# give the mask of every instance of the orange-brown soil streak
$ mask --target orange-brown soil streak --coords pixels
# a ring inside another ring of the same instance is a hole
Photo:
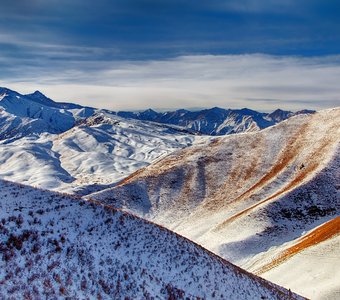
[[[286,147],[286,151],[283,152],[280,157],[268,173],[265,175],[255,184],[246,191],[233,200],[234,203],[248,196],[257,189],[263,187],[285,169],[290,162],[294,159],[299,152],[299,150],[302,146],[300,141],[303,136],[307,131],[307,124],[304,124],[298,131],[291,139],[289,144]]]
[[[298,253],[308,248],[318,244],[331,238],[339,234],[340,234],[340,217],[337,217],[323,224],[308,234],[298,240],[296,244],[292,246],[285,250],[269,263],[263,266],[254,272],[255,274],[259,275],[264,273],[274,268]]]
[[[324,152],[324,150],[329,144],[327,139],[318,149],[316,149],[310,157],[309,160],[311,163],[304,168],[298,175],[283,188],[265,199],[232,216],[220,224],[214,229],[218,231],[227,225],[231,223],[241,216],[246,214],[264,203],[269,201],[291,190],[297,186],[302,183],[306,176],[316,170],[319,166],[316,160],[317,155]]]
[[[251,162],[247,165],[234,164],[233,169],[229,173],[226,179],[222,185],[216,189],[203,205],[203,208],[210,211],[221,209],[223,206],[231,204],[233,198],[237,196],[237,191],[239,190],[255,177],[256,172],[257,173],[262,161],[261,157],[258,155],[253,155]],[[252,148],[261,147],[264,143],[263,137],[259,137],[249,146]],[[216,175],[217,174],[209,174],[213,181]]]
[[[116,187],[122,186],[123,185],[127,183],[137,176],[138,175],[144,171],[145,171],[145,168],[142,168],[134,172],[125,178],[121,180],[121,181],[117,183]]]

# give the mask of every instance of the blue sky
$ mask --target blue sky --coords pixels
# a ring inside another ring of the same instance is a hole
[[[339,105],[337,84],[333,83],[333,77],[339,75],[340,31],[340,2],[327,0],[247,0],[241,1],[157,0],[15,0],[0,0],[0,84],[26,92],[39,89],[58,100],[69,100],[90,105],[98,105],[112,109],[175,108],[179,106],[192,107],[207,107],[217,105],[225,107],[249,107],[261,110],[268,110],[278,106],[295,109],[304,107],[319,108]],[[259,69],[260,77],[255,76]],[[304,74],[311,78],[303,79]]]

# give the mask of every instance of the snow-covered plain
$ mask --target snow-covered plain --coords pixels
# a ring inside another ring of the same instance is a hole
[[[0,299],[171,299],[304,299],[295,294],[248,273],[225,261],[186,239],[158,226],[131,215],[97,203],[0,180]]]
[[[129,210],[157,223],[161,224],[193,240],[221,256],[252,271],[256,271],[262,266],[264,261],[272,261],[280,254],[288,243],[296,243],[311,230],[339,215],[340,151],[339,147],[340,131],[340,107],[319,112],[313,115],[300,115],[259,132],[216,138],[206,143],[177,151],[133,175],[114,188],[99,192],[91,196],[104,202]],[[335,246],[331,252],[324,254],[324,259],[309,265],[306,259],[299,259],[313,245],[309,245],[306,249],[302,249],[267,272],[261,273],[264,277],[284,285],[307,297],[337,299],[340,286],[339,281],[332,274],[333,267],[340,268],[340,260],[333,260],[340,249]],[[286,272],[293,259],[296,267],[291,276],[280,276],[280,272],[275,272],[276,267]],[[338,224],[335,228],[335,236],[340,233]],[[323,239],[314,241],[322,247]],[[313,284],[319,280],[318,290]],[[319,275],[328,273],[330,276]],[[322,263],[329,258],[328,263]]]

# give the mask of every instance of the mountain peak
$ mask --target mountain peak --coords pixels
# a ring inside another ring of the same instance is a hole
[[[5,87],[0,87],[0,94],[6,94],[4,93],[10,94],[14,93],[17,94],[19,94],[14,91]]]
[[[155,111],[152,109],[150,108],[144,111],[139,113],[139,116],[144,119],[149,119],[153,120],[158,117],[159,114]]]
[[[154,110],[150,108],[148,109],[147,109],[141,113],[153,114],[157,114],[158,113]]]
[[[247,108],[243,108],[239,110],[242,114],[252,115],[256,115],[261,114],[260,112]]]
[[[0,101],[1,101],[7,98],[7,96],[19,96],[20,94],[14,91],[4,87],[0,87]]]
[[[280,122],[287,119],[292,116],[294,115],[294,113],[290,111],[286,111],[281,109],[277,109],[271,113],[267,115],[268,119],[271,120],[275,122]]]
[[[47,99],[52,100],[50,99],[41,92],[38,90],[37,89],[34,93],[26,94],[25,96],[29,97],[33,97],[42,99],[46,99],[47,101]]]
[[[46,97],[43,93],[38,90],[37,90],[33,93],[28,95],[30,95],[41,96]]]
[[[218,107],[213,107],[207,110],[209,111],[218,113],[222,112],[226,112],[226,110],[222,108]]]
[[[33,93],[24,95],[27,97],[31,100],[37,103],[45,105],[54,105],[55,103],[54,101],[46,96],[41,92],[38,90],[37,90]]]
[[[291,113],[291,111],[286,111],[279,108],[275,110],[270,114],[277,114],[282,113],[280,114],[285,113]]]

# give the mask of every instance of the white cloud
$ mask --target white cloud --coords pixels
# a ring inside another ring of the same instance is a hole
[[[321,109],[340,105],[340,87],[338,83],[340,76],[340,56],[303,58],[298,57],[259,55],[184,56],[167,60],[138,61],[94,62],[82,62],[72,63],[70,68],[53,73],[45,72],[42,77],[39,72],[30,71],[30,76],[24,76],[14,81],[0,81],[1,85],[23,92],[31,92],[37,88],[52,98],[61,101],[72,101],[87,105],[112,109],[143,109],[151,107],[157,109],[201,107],[210,107],[215,106],[236,108],[245,107],[265,111],[271,110],[278,107],[295,110],[305,108]]]

